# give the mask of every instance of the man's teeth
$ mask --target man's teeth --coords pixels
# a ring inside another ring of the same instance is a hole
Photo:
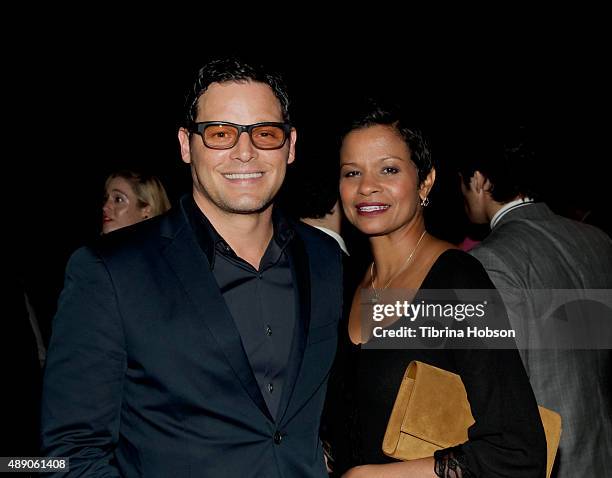
[[[376,205],[377,206],[366,206],[358,207],[359,211],[368,212],[372,212],[376,211],[385,210],[389,208],[389,206],[387,205],[380,206]]]
[[[224,174],[224,177],[228,179],[252,179],[259,178],[263,176],[263,173],[259,172],[254,172],[256,173],[238,173]]]

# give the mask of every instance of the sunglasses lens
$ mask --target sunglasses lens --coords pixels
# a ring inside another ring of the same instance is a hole
[[[237,141],[238,135],[238,130],[235,126],[220,124],[209,124],[204,130],[202,136],[206,145],[211,148],[218,149],[225,149],[233,147]]]
[[[282,127],[271,125],[264,125],[253,128],[251,132],[251,140],[256,147],[262,149],[274,149],[279,148],[285,143],[285,132]]]

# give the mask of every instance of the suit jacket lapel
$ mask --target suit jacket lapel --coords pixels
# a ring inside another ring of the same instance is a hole
[[[179,279],[199,314],[197,322],[205,326],[215,338],[230,364],[246,391],[259,408],[269,419],[273,421],[255,378],[247,356],[244,350],[238,330],[215,280],[208,261],[198,244],[183,211],[179,211],[174,219],[175,225],[181,224],[178,231],[163,252],[170,265]]]
[[[311,299],[310,268],[305,246],[301,238],[296,234],[289,244],[289,256],[291,267],[296,300],[296,319],[292,341],[292,344],[285,383],[278,412],[278,424],[282,421],[292,397],[301,367],[307,342],[311,311],[310,309]]]

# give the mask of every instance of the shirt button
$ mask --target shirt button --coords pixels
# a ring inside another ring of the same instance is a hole
[[[280,445],[280,444],[282,440],[282,434],[278,431],[277,430],[274,434],[273,438],[274,442],[276,445]]]
[[[273,335],[272,334],[272,329],[268,324],[266,327],[266,334],[269,336]]]
[[[270,383],[267,385],[267,389],[270,394],[273,393],[274,389],[273,385],[274,384]]]

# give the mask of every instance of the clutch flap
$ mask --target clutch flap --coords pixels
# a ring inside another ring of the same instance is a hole
[[[446,448],[460,444],[468,440],[467,430],[474,422],[467,396],[463,383],[458,375],[418,361],[413,361],[406,371],[407,379],[412,379],[414,383],[403,418],[401,426],[401,432],[432,444],[440,448]]]

